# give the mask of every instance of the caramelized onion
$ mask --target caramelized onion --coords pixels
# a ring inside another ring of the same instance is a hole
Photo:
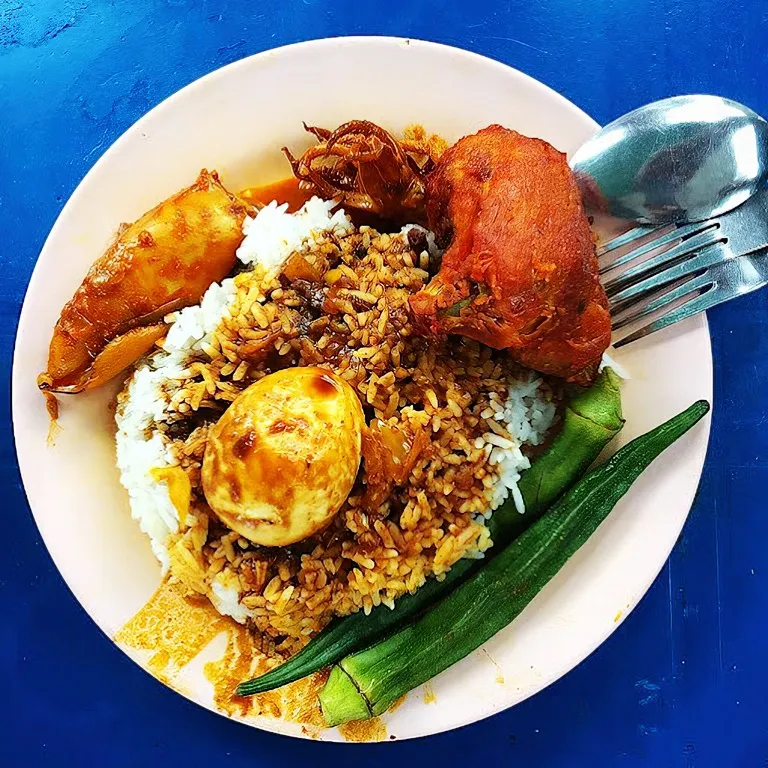
[[[373,419],[367,429],[362,430],[362,454],[365,465],[366,492],[363,501],[364,506],[371,510],[378,508],[389,496],[393,487],[405,484],[422,453],[429,443],[429,437],[420,429],[412,435],[395,426],[390,425],[377,419]]]
[[[397,224],[425,222],[425,194],[424,179],[434,166],[434,160],[427,147],[417,142],[399,141],[384,129],[368,121],[355,120],[341,126],[332,132],[325,129],[305,125],[305,129],[318,138],[319,143],[309,149],[297,159],[287,148],[282,148],[302,188],[327,199],[336,199],[346,209],[359,211]]]

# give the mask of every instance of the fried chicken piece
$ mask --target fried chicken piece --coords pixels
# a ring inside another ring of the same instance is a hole
[[[564,156],[543,140],[526,137],[500,126],[491,126],[460,140],[444,154],[427,180],[427,216],[439,242],[447,246],[438,275],[421,291],[411,298],[411,308],[422,330],[442,334],[460,334],[499,349],[507,349],[524,366],[581,384],[591,383],[610,340],[611,327],[607,297],[599,281],[594,242],[577,187]]]

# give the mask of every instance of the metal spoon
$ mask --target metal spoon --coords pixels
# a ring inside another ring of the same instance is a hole
[[[619,218],[644,224],[698,221],[730,211],[753,195],[768,179],[768,122],[748,108],[736,102],[716,96],[695,95],[668,98],[637,109],[610,123],[589,140],[575,153],[570,162],[580,187],[587,212],[593,215],[608,214]]]

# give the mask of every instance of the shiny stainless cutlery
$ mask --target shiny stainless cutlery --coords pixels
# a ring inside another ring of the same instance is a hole
[[[609,298],[617,348],[689,317],[768,284],[768,189],[763,189],[737,208],[725,214],[700,222],[660,228],[638,227],[611,240],[598,248],[602,280]]]
[[[672,97],[641,107],[615,120],[590,138],[570,160],[588,214],[647,226],[639,226],[607,242],[598,249],[602,280],[610,301],[615,347],[625,345],[705,310],[768,284],[768,122],[747,107],[722,97],[695,95]]]

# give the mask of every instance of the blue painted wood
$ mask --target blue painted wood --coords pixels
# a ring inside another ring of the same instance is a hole
[[[563,680],[517,708],[460,731],[416,742],[355,748],[295,741],[253,731],[209,714],[159,685],[119,653],[96,629],[63,584],[37,534],[20,485],[10,431],[9,392],[10,355],[23,291],[45,236],[75,185],[114,139],[151,106],[204,73],[249,54],[301,39],[343,34],[380,33],[435,39],[498,58],[548,83],[603,122],[642,103],[677,93],[714,91],[768,114],[768,6],[761,0],[617,0],[516,2],[512,0],[407,0],[403,2],[340,0],[263,0],[249,3],[220,0],[92,0],[0,0],[0,420],[0,473],[6,546],[0,559],[0,587],[4,609],[0,623],[0,766],[20,766],[269,765],[392,765],[391,761],[449,765],[723,767],[768,767],[768,661],[765,654],[768,625],[768,517],[765,513],[768,461],[768,291],[711,312],[716,384],[713,437],[702,485],[690,519],[668,565],[636,611],[604,646]]]

